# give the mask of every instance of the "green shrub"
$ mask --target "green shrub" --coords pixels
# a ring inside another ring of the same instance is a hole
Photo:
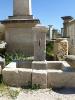
[[[34,58],[33,57],[29,57],[25,56],[26,55],[21,52],[16,52],[10,53],[6,52],[5,55],[5,59],[6,65],[13,61],[17,61],[18,60],[22,61],[29,60],[33,60]]]
[[[51,42],[51,41],[47,43],[46,46],[46,60],[51,60],[52,59],[53,61],[54,55],[54,50],[53,52],[54,46],[54,42]]]

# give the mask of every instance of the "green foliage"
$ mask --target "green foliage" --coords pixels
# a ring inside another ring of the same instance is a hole
[[[49,42],[46,46],[46,54],[50,56],[51,55],[53,54],[53,50],[54,44],[53,42]]]
[[[8,93],[11,98],[14,99],[17,97],[20,91],[19,91],[15,89],[16,90],[10,89],[8,86]]]
[[[54,58],[54,50],[53,52],[54,46],[54,42],[51,42],[51,41],[47,43],[46,48],[46,60],[53,60]]]
[[[14,100],[18,95],[20,91],[21,90],[14,89],[14,90],[10,87],[6,85],[2,82],[1,84],[0,82],[0,92],[1,96],[5,96],[3,95],[9,96]]]
[[[33,91],[35,89],[40,89],[40,84],[35,84],[33,85],[32,86]]]
[[[18,60],[22,61],[27,60],[33,60],[33,57],[29,57],[25,56],[22,52],[16,52],[10,53],[6,52],[5,55],[5,59],[6,65],[13,61],[17,61]]]

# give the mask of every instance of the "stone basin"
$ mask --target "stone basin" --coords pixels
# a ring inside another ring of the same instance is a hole
[[[59,87],[75,87],[75,70],[74,68],[70,68],[72,67],[65,61],[35,61],[31,62],[30,60],[30,62],[26,61],[27,62],[12,62],[3,69],[2,73],[3,77],[3,81],[8,85],[13,86],[28,86],[29,84],[33,85],[36,84],[37,86],[40,85],[40,88],[44,88]],[[28,68],[27,66],[28,64]]]

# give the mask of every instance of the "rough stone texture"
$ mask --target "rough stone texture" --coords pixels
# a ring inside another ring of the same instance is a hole
[[[32,73],[32,86],[36,85],[37,87],[39,85],[40,88],[47,88],[47,71],[45,70],[33,70]]]
[[[57,41],[54,42],[54,50],[55,58],[57,58],[59,60],[63,60],[65,55],[68,55],[68,43],[67,39],[63,38],[59,38],[55,40]]]
[[[31,0],[18,0],[18,3],[17,0],[13,0],[13,10],[14,8],[13,12],[14,16],[17,15],[15,16],[22,15],[20,16],[25,15],[32,15]]]
[[[22,52],[27,56],[33,56],[34,54],[34,35],[32,29],[32,27],[35,27],[35,25],[40,23],[40,20],[38,19],[34,19],[31,13],[31,0],[18,0],[18,3],[17,0],[13,0],[13,16],[11,16],[7,19],[6,20],[2,20],[1,23],[5,25],[6,30],[5,31],[5,40],[7,43],[7,51],[13,52],[14,51],[18,51]]]
[[[48,70],[47,77],[47,84],[48,88],[53,87],[75,87],[75,72],[64,72],[61,70]],[[71,80],[71,81],[70,82],[70,80]]]
[[[31,68],[32,66],[32,61],[17,61],[16,63],[16,67],[19,68]]]
[[[75,68],[75,55],[69,55],[65,57],[65,59],[70,65],[70,66]]]
[[[10,86],[18,86],[18,82],[19,78],[18,71],[16,68],[4,68],[2,72],[3,78],[3,82]]]
[[[5,37],[8,45],[7,50],[13,52],[14,51],[18,51],[18,50],[26,54],[26,56],[33,56],[34,52],[34,46],[33,39],[34,41],[33,36],[32,29],[30,28],[25,29],[27,28],[21,28],[20,26],[18,29],[16,25],[15,27],[17,28],[15,28],[11,27],[13,28],[8,28],[7,32]]]
[[[69,46],[69,54],[71,55],[75,55],[75,20],[74,22],[75,18],[74,20],[70,15],[71,19],[66,18],[62,17],[65,18],[62,20],[64,20],[63,24],[64,30],[64,34],[62,35],[70,38],[68,38]]]
[[[18,74],[19,78],[18,82],[19,86],[26,86],[31,85],[31,81],[32,77],[31,79],[32,69],[25,69],[27,68],[23,69],[21,68],[17,70],[20,72]]]
[[[34,36],[34,60],[37,61],[44,61],[46,57],[46,34],[48,30],[46,27],[41,25],[42,24],[38,24],[33,28]]]
[[[61,61],[57,62],[59,61],[47,61],[47,69],[59,69],[57,70],[62,69],[62,65]]]
[[[32,66],[31,70],[30,68],[16,68],[16,62],[13,62],[6,66],[7,67],[3,69],[2,73],[3,77],[3,81],[8,85],[13,86],[27,86],[31,84],[33,84],[31,85],[36,87],[34,88],[38,88],[38,87],[42,88],[59,87],[75,87],[75,70],[72,70],[69,64],[65,61],[44,61],[46,62],[42,61],[34,61],[32,62]]]
[[[32,69],[41,70],[46,70],[46,65],[47,65],[46,61],[33,61],[32,64]]]
[[[5,82],[7,85],[14,86],[26,86],[30,83],[28,82],[31,82],[31,74],[32,70],[30,69],[14,68],[4,68],[2,72],[4,84]]]

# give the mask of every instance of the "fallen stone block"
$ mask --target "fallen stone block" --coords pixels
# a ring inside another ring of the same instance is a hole
[[[33,70],[32,73],[32,87],[36,86],[36,88],[47,88],[47,71],[45,70]]]

